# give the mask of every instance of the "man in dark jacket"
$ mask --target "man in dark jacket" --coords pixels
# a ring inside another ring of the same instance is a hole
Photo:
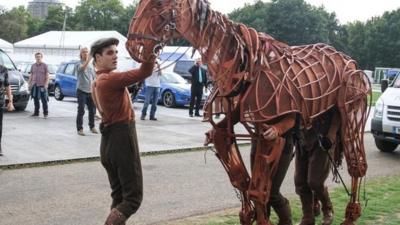
[[[191,93],[191,98],[189,112],[189,116],[193,118],[193,110],[194,104],[196,101],[195,112],[195,116],[197,117],[201,117],[200,113],[199,113],[203,92],[203,88],[206,89],[207,83],[207,71],[203,68],[201,67],[202,63],[201,59],[200,58],[196,60],[196,64],[188,71],[192,74]]]
[[[12,111],[14,110],[13,99],[12,91],[11,90],[8,79],[8,72],[7,68],[1,65],[0,66],[0,156],[3,156],[1,145],[3,117],[3,109],[2,109],[6,101],[5,100],[5,96],[9,97],[8,98],[7,111]]]

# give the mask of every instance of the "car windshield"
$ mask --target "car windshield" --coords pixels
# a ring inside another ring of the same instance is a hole
[[[189,59],[187,55],[184,53],[168,52],[164,52],[159,55],[159,59],[162,61],[170,61],[183,60],[187,60]]]
[[[169,83],[182,84],[186,84],[187,82],[186,80],[179,75],[178,74],[170,73],[163,73],[161,77],[161,82],[164,83]]]
[[[400,88],[400,71],[397,75],[397,77],[393,84],[393,87],[396,88]]]
[[[7,68],[9,70],[16,70],[16,68],[12,61],[11,60],[5,53],[0,51],[0,64]]]
[[[190,68],[194,65],[194,61],[180,61],[176,62],[176,67],[175,65],[174,72],[176,72],[181,74],[184,73],[189,73]]]
[[[55,65],[48,65],[48,70],[50,74],[55,74],[56,72],[58,67]]]

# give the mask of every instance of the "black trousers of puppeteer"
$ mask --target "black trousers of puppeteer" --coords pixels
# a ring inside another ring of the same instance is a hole
[[[100,130],[102,134],[100,152],[101,162],[107,172],[112,191],[111,195],[112,199],[112,203],[111,208],[115,208],[126,216],[127,218],[136,212],[140,207],[143,197],[143,183],[141,163],[139,152],[135,122],[126,123],[114,124],[106,126],[100,125]]]

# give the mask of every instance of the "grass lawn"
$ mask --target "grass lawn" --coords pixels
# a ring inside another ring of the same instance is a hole
[[[362,201],[362,207],[363,209],[361,218],[357,221],[357,225],[396,225],[400,224],[400,176],[394,176],[390,177],[383,177],[372,180],[367,180],[366,189],[368,203],[366,208],[364,205],[366,201]],[[189,225],[239,225],[238,214],[239,209],[231,209],[207,215],[198,216],[184,219],[166,224]],[[335,216],[334,225],[338,225],[343,221],[344,215],[344,211],[348,201],[348,198],[343,188],[337,188],[330,191],[333,204],[334,204]],[[299,200],[296,195],[290,199],[292,209],[294,224],[297,224],[301,218],[301,208]],[[275,215],[273,214],[272,220],[276,225],[277,220]],[[321,215],[317,219],[316,224],[320,224]]]
[[[378,99],[381,95],[382,93],[379,91],[373,91],[372,94],[372,101],[371,106],[375,106],[375,104]],[[369,103],[369,98],[368,101]]]

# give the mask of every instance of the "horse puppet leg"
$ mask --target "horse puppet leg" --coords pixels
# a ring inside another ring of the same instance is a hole
[[[371,95],[371,90],[370,83],[361,71],[352,71],[349,75],[346,84],[340,91],[339,99],[342,100],[339,104],[341,119],[341,125],[342,129],[341,134],[341,139],[348,168],[348,172],[351,177],[351,193],[350,200],[346,208],[345,219],[342,225],[353,225],[361,215],[361,206],[359,200],[359,189],[362,178],[365,176],[367,168],[366,156],[364,146],[364,130],[369,111],[367,103],[367,95]]]
[[[257,225],[270,225],[272,224],[266,214],[265,208],[269,200],[270,196],[270,192],[272,183],[272,179],[278,167],[279,161],[285,142],[284,138],[279,137],[272,141],[267,141],[261,137],[257,141],[256,149],[254,157],[254,162],[252,168],[252,177],[250,185],[248,192],[250,199],[255,202],[255,206],[257,218]]]
[[[221,128],[216,128],[213,133],[212,141],[216,150],[216,155],[221,162],[224,168],[228,174],[230,181],[234,187],[238,189],[241,193],[242,209],[240,213],[240,220],[242,225],[251,225],[254,218],[254,211],[247,193],[250,181],[250,177],[247,171],[237,145],[236,140],[231,134],[229,134],[227,129]]]

